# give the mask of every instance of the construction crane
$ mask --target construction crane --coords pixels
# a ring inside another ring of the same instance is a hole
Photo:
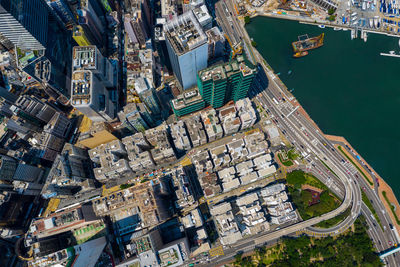
[[[232,43],[228,35],[226,34],[224,34],[224,35],[228,42],[232,50],[232,58],[234,58],[237,54],[241,54],[242,52],[242,47],[240,43],[235,46]]]

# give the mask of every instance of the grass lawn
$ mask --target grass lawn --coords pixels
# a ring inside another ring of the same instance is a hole
[[[339,149],[344,156],[352,163],[363,176],[368,183],[372,186],[373,185],[373,181],[370,180],[365,174],[358,166],[358,165],[354,163],[354,162],[343,150],[341,146],[338,146]]]
[[[289,167],[293,165],[293,162],[290,160],[284,161],[282,158],[281,154],[279,153],[278,152],[278,157],[280,161],[281,161],[283,165]]]
[[[289,159],[292,160],[297,160],[295,159],[299,158],[299,156],[294,149],[290,149],[292,150],[289,150],[287,154]]]
[[[334,226],[340,223],[341,222],[351,214],[351,208],[347,208],[345,211],[337,216],[327,220],[321,222],[313,226],[317,227],[324,228],[329,228]]]
[[[295,205],[301,216],[303,220],[306,220],[326,213],[336,209],[340,206],[341,200],[336,196],[320,181],[312,175],[299,170],[295,170],[295,171],[288,173],[286,178],[288,185],[288,190],[292,199],[293,204]],[[316,204],[309,206],[312,199],[312,195],[309,191],[301,190],[301,186],[307,184],[318,188],[324,190],[320,196],[320,202]]]
[[[377,214],[371,202],[368,198],[365,192],[361,189],[362,196],[362,200],[371,211],[375,219],[378,223],[382,229],[383,231],[383,229],[380,219]]]

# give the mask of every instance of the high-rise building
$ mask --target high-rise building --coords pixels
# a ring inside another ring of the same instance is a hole
[[[13,179],[15,180],[29,182],[33,182],[38,181],[39,177],[40,179],[43,173],[43,170],[35,166],[32,166],[27,164],[19,163],[14,175]]]
[[[116,68],[108,58],[104,57],[96,46],[92,45],[88,46],[77,46],[73,47],[72,60],[72,70],[89,70],[103,83],[105,87],[114,87],[116,84]]]
[[[211,29],[212,25],[212,18],[209,13],[207,8],[205,4],[201,5],[200,6],[193,9],[194,14],[198,20],[200,24],[204,30],[208,30]]]
[[[20,47],[22,49],[27,49],[38,50],[45,49],[47,45],[47,32],[49,16],[47,10],[48,8],[46,4],[43,0],[0,0],[0,32],[16,46]]]
[[[192,89],[190,89],[177,96],[175,99],[171,100],[171,104],[174,114],[179,117],[184,116],[193,112],[198,111],[204,108],[205,107],[205,103],[199,92],[200,91],[196,88]]]
[[[92,44],[91,40],[90,42],[90,37],[85,32],[82,26],[81,25],[77,25],[73,27],[73,38],[79,46],[88,46]]]
[[[70,68],[69,67],[71,58],[70,53],[71,49],[70,34],[64,26],[44,0],[0,0],[0,33],[14,45],[18,47],[17,54],[17,66],[37,81],[43,84],[47,93],[61,102],[66,103],[68,98],[69,90],[65,90],[67,86]]]
[[[34,96],[23,95],[18,98],[14,105],[10,108],[14,113],[14,114],[23,119],[26,120],[35,125],[43,125],[48,123],[57,111],[52,107],[48,104],[41,101],[38,98]]]
[[[225,45],[225,38],[221,32],[217,27],[214,27],[207,31],[206,30],[206,34],[208,39],[208,60],[210,61],[215,60],[223,56],[224,55]]]
[[[73,48],[73,53],[72,62],[73,69],[71,87],[71,104],[83,113],[93,121],[103,121],[112,120],[115,116],[115,107],[113,103],[110,99],[110,92],[105,88],[107,87],[114,88],[116,81],[116,71],[114,66],[107,58],[103,57],[98,49],[94,46],[88,46],[82,47],[78,46]]]
[[[215,108],[219,108],[231,100],[235,101],[235,102],[247,96],[247,93],[257,72],[256,68],[242,56],[240,56],[228,63],[213,66],[209,68],[199,71],[197,79],[197,83],[201,94],[205,102]]]
[[[208,51],[208,47],[207,38],[200,24],[191,10],[169,21],[164,28],[166,39],[167,48],[172,67],[173,70],[177,78],[185,90],[196,85],[196,78],[197,72],[207,67]]]
[[[103,49],[106,45],[107,40],[107,36],[105,34],[106,27],[106,23],[104,9],[100,6],[100,1],[94,0],[86,0],[84,1],[80,1],[80,6],[77,11],[79,17],[78,19],[78,23],[83,29],[86,35],[90,39],[92,44],[96,45],[97,47],[103,51]]]
[[[37,167],[22,163],[18,163],[18,162],[15,158],[5,155],[0,155],[0,180],[11,181],[16,180],[21,181],[32,182],[37,180],[43,174],[43,170]]]
[[[54,135],[59,138],[63,139],[67,138],[71,125],[71,121],[64,115],[58,112],[57,112],[48,123],[44,126],[43,131],[50,134]]]
[[[142,103],[128,103],[124,108],[124,110],[119,112],[118,116],[120,120],[132,133],[139,132],[143,132],[148,129],[154,125],[154,121],[152,116],[146,106]]]
[[[1,86],[0,87],[0,98],[4,99],[8,104],[12,104],[15,103],[18,97],[14,94],[10,92],[5,88]]]
[[[69,5],[67,0],[46,0],[46,1],[48,5],[54,12],[67,29],[71,29],[77,22],[77,19],[72,10],[70,5]]]
[[[97,122],[111,120],[115,117],[115,108],[114,104],[110,101],[108,92],[104,86],[93,73],[89,70],[77,70],[72,73],[71,89],[71,102],[72,106],[76,108],[88,117],[91,121]]]
[[[11,157],[4,155],[0,155],[0,176],[2,180],[7,180],[11,181],[13,178],[18,165],[18,164],[17,160]]]
[[[135,80],[135,89],[140,99],[147,107],[151,112],[154,116],[161,113],[161,109],[159,100],[156,94],[154,87],[152,87],[147,78],[139,77]]]

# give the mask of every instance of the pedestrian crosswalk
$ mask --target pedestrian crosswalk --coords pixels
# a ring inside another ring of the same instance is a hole
[[[342,163],[350,173],[351,174],[353,175],[357,173],[357,169],[354,166],[354,165],[347,161],[343,163]]]

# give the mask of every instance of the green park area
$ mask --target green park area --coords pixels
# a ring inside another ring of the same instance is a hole
[[[293,165],[293,162],[292,161],[288,159],[289,160],[284,160],[281,154],[282,153],[279,153],[277,154],[280,161],[284,166],[289,167]]]
[[[250,256],[244,256],[239,253],[235,257],[235,261],[229,266],[242,266],[246,267],[271,266],[300,267],[304,266],[319,267],[327,266],[329,267],[344,266],[376,267],[383,266],[366,231],[367,227],[364,217],[360,216],[356,221],[352,230],[341,235],[334,237],[315,238],[304,235],[297,238],[283,237],[274,247],[258,247]]]
[[[332,218],[318,223],[319,224],[314,225],[314,227],[325,228],[329,228],[334,226],[338,224],[347,218],[351,213],[351,208],[347,208],[345,211],[338,215]]]
[[[312,175],[299,170],[295,170],[287,174],[286,180],[287,178],[288,190],[293,202],[303,220],[306,220],[326,213],[336,209],[340,206],[341,200],[335,195],[320,181]]]
[[[283,151],[279,152],[278,155],[279,160],[281,161],[283,165],[289,167],[293,165],[294,164],[293,161],[299,158],[299,156],[293,148],[287,151],[288,152]]]

